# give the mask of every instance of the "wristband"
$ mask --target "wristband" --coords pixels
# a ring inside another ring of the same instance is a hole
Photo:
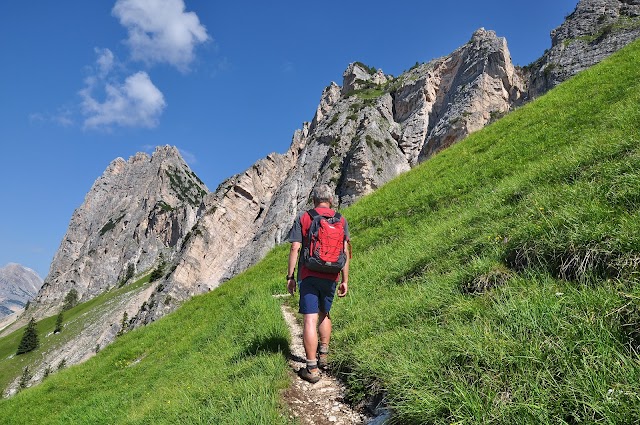
[[[292,276],[286,276],[287,281],[292,280],[290,279],[294,279],[294,275],[290,275]]]

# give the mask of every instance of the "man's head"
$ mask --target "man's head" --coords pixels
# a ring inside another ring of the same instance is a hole
[[[321,203],[328,203],[331,207],[333,204],[334,196],[333,192],[329,186],[325,184],[323,184],[314,188],[312,195],[314,206],[318,206]]]

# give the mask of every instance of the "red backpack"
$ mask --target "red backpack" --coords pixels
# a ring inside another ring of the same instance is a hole
[[[312,221],[308,231],[305,249],[303,251],[303,260],[304,264],[308,269],[319,272],[328,273],[339,273],[346,264],[347,256],[344,249],[345,236],[344,225],[344,221],[339,213],[335,212],[334,216],[330,217],[321,215],[314,209],[308,211]]]

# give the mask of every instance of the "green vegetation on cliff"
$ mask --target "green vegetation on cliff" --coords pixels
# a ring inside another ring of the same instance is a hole
[[[354,248],[349,296],[335,302],[331,364],[349,384],[350,397],[355,401],[382,392],[400,423],[520,424],[633,423],[640,421],[640,328],[640,107],[640,43],[635,43],[614,56],[403,175],[343,212],[350,222]],[[283,292],[287,246],[274,249],[263,262],[207,295],[197,297],[171,315],[143,329],[127,333],[86,363],[51,375],[43,384],[0,402],[0,417],[16,423],[287,423],[278,391],[287,385],[286,346],[289,337],[273,293]]]

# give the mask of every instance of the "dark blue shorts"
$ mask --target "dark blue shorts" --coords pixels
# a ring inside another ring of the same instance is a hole
[[[300,294],[299,312],[302,314],[311,314],[320,312],[329,313],[337,286],[335,281],[310,276],[301,281],[299,286]]]

